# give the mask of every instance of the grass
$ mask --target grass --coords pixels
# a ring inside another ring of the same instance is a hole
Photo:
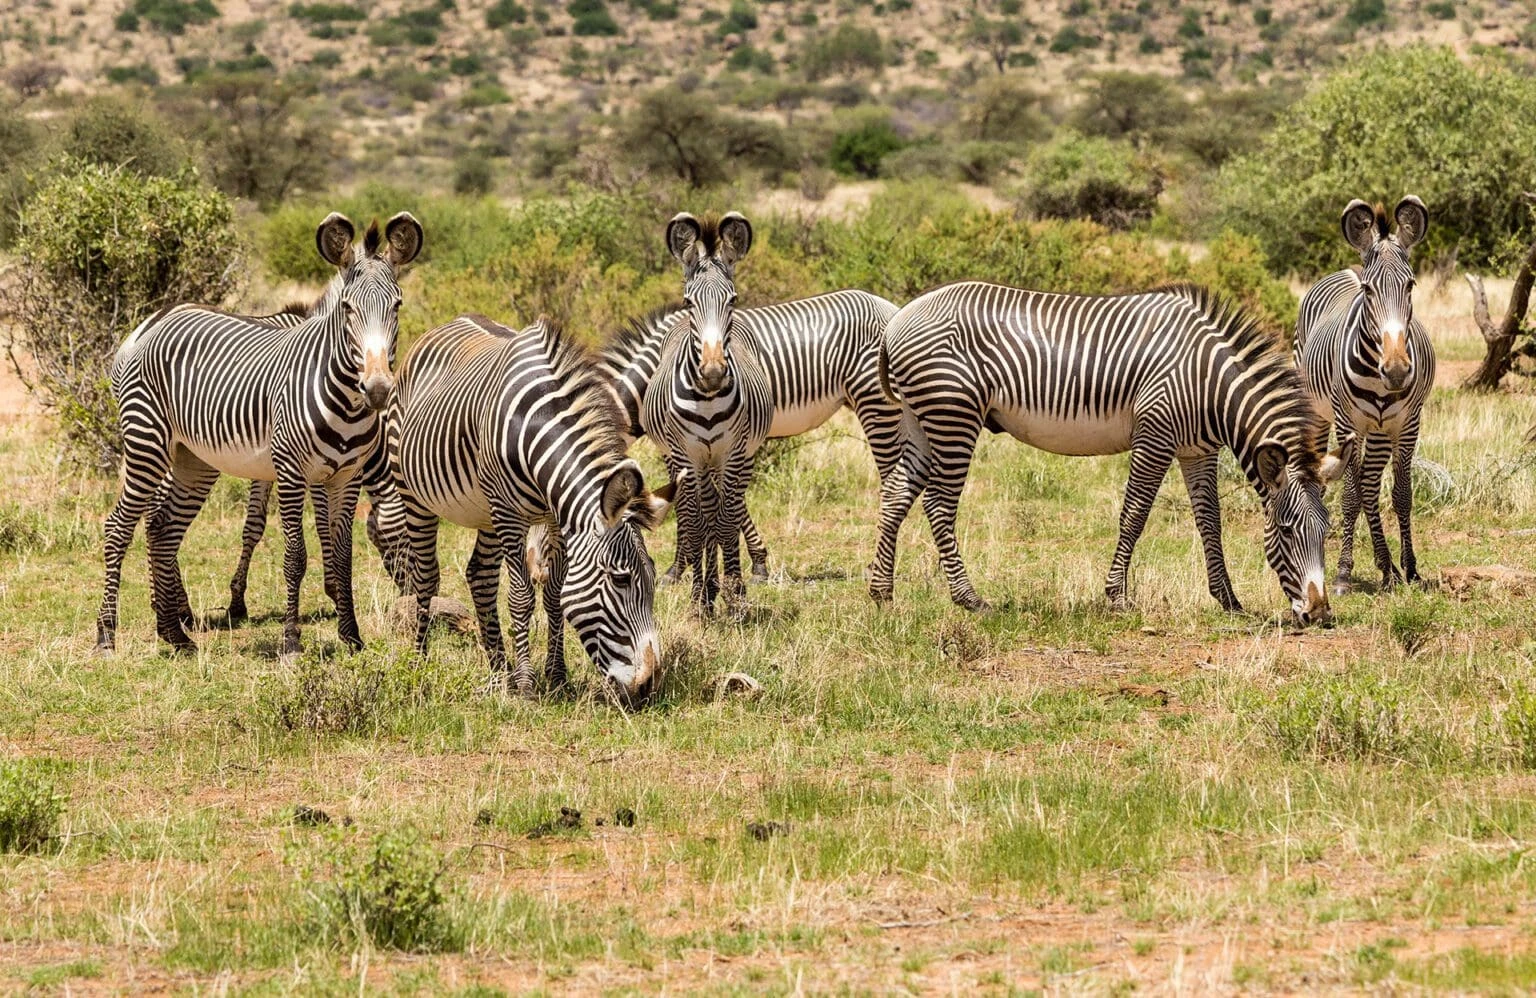
[[[250,592],[258,623],[233,632],[202,631],[196,656],[170,657],[153,640],[141,540],[128,557],[119,656],[90,655],[99,582],[93,531],[113,486],[57,467],[39,419],[0,425],[8,483],[0,593],[0,759],[42,778],[64,802],[45,850],[0,856],[0,988],[51,990],[106,984],[271,992],[617,990],[738,991],[1260,989],[1395,987],[1516,993],[1536,983],[1528,843],[1536,838],[1536,647],[1528,643],[1528,594],[1492,587],[1463,600],[1448,588],[1339,598],[1335,629],[1289,636],[1273,623],[1283,600],[1261,557],[1259,505],[1228,467],[1223,482],[1229,566],[1251,616],[1225,616],[1211,604],[1181,482],[1170,477],[1133,564],[1134,613],[1110,614],[1101,596],[1126,460],[1053,458],[996,437],[985,440],[961,510],[961,541],[980,589],[999,609],[979,619],[952,608],[922,521],[907,524],[893,607],[871,607],[860,576],[873,540],[874,474],[845,418],[777,462],[750,498],[776,570],[745,625],[691,623],[684,589],[663,590],[657,611],[671,673],[656,704],[632,714],[608,704],[573,637],[567,637],[575,695],[531,702],[486,699],[476,692],[485,665],[473,636],[439,634],[429,663],[413,663],[388,621],[394,593],[372,552],[359,554],[358,590],[367,650],[344,656],[323,614],[306,623],[307,656],[290,668],[276,663],[281,554],[269,540],[256,555]],[[1439,391],[1431,399],[1422,450],[1454,483],[1416,519],[1422,569],[1536,562],[1536,465],[1520,447],[1530,400]],[[222,484],[189,537],[183,560],[194,607],[217,612],[239,532],[240,491]],[[763,681],[761,698],[716,701],[709,680],[738,669]],[[445,531],[445,592],[460,597],[468,537]],[[329,824],[295,824],[299,805],[325,811]],[[670,563],[670,525],[652,541],[658,563]],[[304,607],[325,604],[312,570]],[[1442,356],[1476,355],[1459,339]]]

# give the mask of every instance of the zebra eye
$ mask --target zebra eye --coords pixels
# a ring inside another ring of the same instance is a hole
[[[615,586],[622,588],[627,588],[630,586],[632,579],[631,573],[627,571],[616,571],[611,574],[611,578]]]

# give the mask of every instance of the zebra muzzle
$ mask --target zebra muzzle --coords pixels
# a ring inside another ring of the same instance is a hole
[[[393,386],[393,379],[386,375],[373,375],[366,378],[363,383],[363,388],[366,401],[369,408],[375,411],[382,410],[387,403],[390,392]]]

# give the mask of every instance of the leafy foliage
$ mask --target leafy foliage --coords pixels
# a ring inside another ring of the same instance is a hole
[[[1494,265],[1516,245],[1530,240],[1534,224],[1521,199],[1522,184],[1512,178],[1536,176],[1536,81],[1491,60],[1466,65],[1449,50],[1417,46],[1373,54],[1330,78],[1323,86],[1294,105],[1256,151],[1230,162],[1221,172],[1218,195],[1220,223],[1257,236],[1273,265],[1313,275],[1359,261],[1337,232],[1339,213],[1351,197],[1395,203],[1403,194],[1415,193],[1428,205],[1432,221],[1420,258],[1455,258],[1466,267]]]
[[[45,849],[56,835],[65,800],[57,791],[51,780],[35,765],[20,761],[0,762],[0,853],[34,853]]]
[[[73,455],[102,470],[113,467],[121,447],[107,379],[111,358],[127,333],[160,307],[185,300],[221,304],[234,289],[242,254],[228,200],[201,185],[192,172],[173,178],[141,176],[125,169],[74,161],[30,199],[20,218],[19,277],[4,290],[6,306],[17,319],[12,333],[37,364],[34,391],[59,417]]]
[[[888,62],[884,44],[878,32],[873,29],[859,27],[849,22],[842,22],[831,32],[813,37],[800,57],[799,67],[809,80],[818,81],[833,75],[880,69]]]
[[[867,121],[857,129],[839,134],[834,140],[829,155],[829,165],[839,173],[875,178],[879,173],[882,160],[888,155],[901,149],[905,144],[887,119]]]
[[[448,910],[449,896],[443,885],[445,860],[412,828],[383,831],[363,848],[341,838],[333,842],[326,859],[330,877],[310,889],[319,928],[325,939],[354,944],[366,941],[377,947],[412,952],[440,952],[462,947],[462,932],[454,925]],[[327,871],[306,871],[324,877]]]
[[[117,29],[125,31],[137,31],[141,22],[164,34],[177,35],[184,33],[186,27],[207,23],[220,16],[217,7],[209,0],[134,0],[119,14],[115,22]]]
[[[1039,218],[1087,218],[1111,228],[1124,228],[1152,216],[1164,183],[1161,167],[1125,142],[1084,136],[1065,130],[1031,153],[1026,163],[1021,203],[1030,212]]]

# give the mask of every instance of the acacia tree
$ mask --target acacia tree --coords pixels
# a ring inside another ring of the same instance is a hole
[[[1470,390],[1489,391],[1498,389],[1504,376],[1512,370],[1517,360],[1536,357],[1536,342],[1531,337],[1531,331],[1524,325],[1533,284],[1536,280],[1536,242],[1532,242],[1517,269],[1509,302],[1502,320],[1496,327],[1491,319],[1485,291],[1481,277],[1470,272],[1465,275],[1474,295],[1474,318],[1485,341],[1485,354],[1477,369],[1463,381],[1462,387]],[[1528,203],[1536,203],[1536,194],[1525,192],[1523,196]],[[1522,337],[1524,341],[1517,346],[1517,340]]]
[[[202,100],[204,122],[202,130],[215,182],[227,193],[270,206],[298,190],[313,190],[324,184],[330,160],[330,135],[323,125],[301,116],[301,93],[293,87],[258,74],[231,74],[211,77],[199,84],[195,94]]]
[[[987,53],[992,60],[998,72],[1002,73],[1006,71],[1008,58],[1014,48],[1023,42],[1023,31],[1018,21],[977,18],[972,23],[967,33],[969,40]]]

